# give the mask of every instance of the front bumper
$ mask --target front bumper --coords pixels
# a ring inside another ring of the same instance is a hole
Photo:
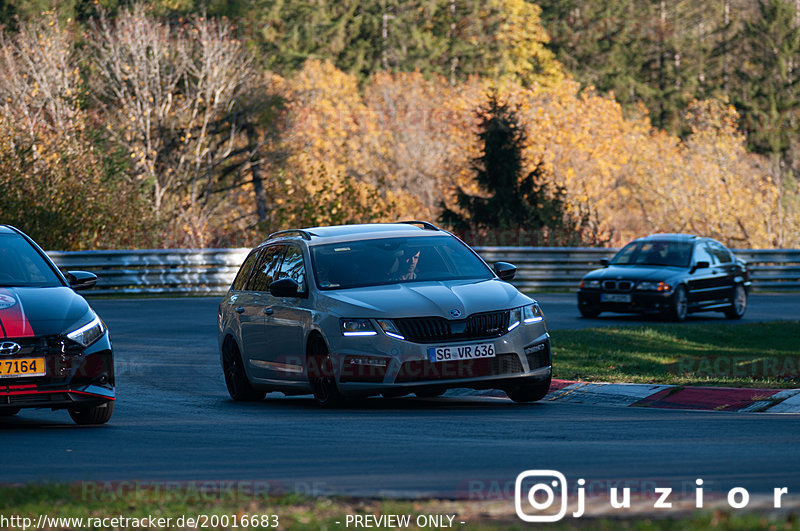
[[[84,406],[95,406],[115,400],[115,384],[113,355],[110,342],[107,334],[96,342],[84,349],[74,344],[64,343],[59,339],[49,338],[35,338],[25,341],[19,341],[23,346],[23,352],[12,357],[4,357],[0,362],[17,358],[44,357],[46,372],[45,376],[19,377],[8,377],[0,378],[0,409],[36,408],[62,409],[79,405]]]
[[[498,338],[432,343],[417,343],[379,335],[366,338],[353,337],[341,338],[331,349],[337,386],[343,394],[353,396],[373,394],[392,390],[410,392],[424,388],[471,388],[475,389],[506,388],[514,384],[516,380],[523,379],[530,381],[545,380],[551,376],[552,361],[549,335],[543,322],[519,327]],[[492,343],[496,353],[495,357],[457,361],[429,362],[427,351],[429,347],[474,345]]]
[[[623,293],[581,289],[578,293],[578,306],[583,308],[622,313],[637,313],[664,312],[670,309],[673,305],[672,301],[673,291],[656,292],[652,291],[634,291]],[[604,293],[608,295],[630,295],[630,301],[625,302],[601,300]]]

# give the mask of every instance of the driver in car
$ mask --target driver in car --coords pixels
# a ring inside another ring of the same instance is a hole
[[[417,279],[417,267],[421,251],[418,249],[405,249],[400,256],[396,258],[393,265],[388,274],[389,279],[393,281],[405,281]]]

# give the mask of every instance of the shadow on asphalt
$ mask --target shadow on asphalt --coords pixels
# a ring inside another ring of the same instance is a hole
[[[16,431],[21,432],[27,432],[39,430],[68,429],[66,430],[81,429],[104,429],[105,425],[95,426],[84,426],[78,425],[71,421],[68,417],[61,422],[59,422],[55,419],[28,418],[20,416],[8,417],[0,418],[0,432],[11,433]]]
[[[485,397],[455,397],[433,398],[418,398],[413,396],[397,398],[382,398],[378,397],[348,400],[340,407],[333,409],[327,409],[319,407],[310,396],[294,397],[275,396],[269,396],[261,402],[244,403],[227,400],[222,403],[223,407],[230,410],[239,409],[245,411],[279,409],[284,412],[293,410],[297,411],[326,413],[347,412],[425,411],[461,411],[470,412],[478,410],[483,411],[507,411],[522,408],[541,408],[546,406],[542,403],[519,404],[507,400]]]
[[[609,313],[593,318],[579,317],[580,322],[590,323],[595,322],[599,325],[605,326],[612,323],[625,324],[680,324],[703,323],[731,323],[736,321],[727,319],[723,314],[716,315],[712,313],[707,313],[689,314],[683,322],[679,323],[656,314],[617,314]]]

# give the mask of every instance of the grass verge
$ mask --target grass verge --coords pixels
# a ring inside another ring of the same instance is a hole
[[[551,332],[554,357],[554,376],[561,379],[594,381],[780,388],[798,387],[800,383],[800,322],[780,322],[747,324],[707,324],[606,327],[580,330],[557,330]]]

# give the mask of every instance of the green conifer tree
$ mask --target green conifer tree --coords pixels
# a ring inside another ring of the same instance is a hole
[[[481,119],[479,137],[483,147],[482,154],[473,161],[475,180],[485,195],[472,195],[459,188],[457,195],[457,205],[462,212],[456,212],[442,204],[441,221],[459,231],[482,232],[497,230],[524,233],[535,233],[545,228],[557,231],[564,227],[564,189],[548,185],[542,164],[523,177],[523,160],[522,155],[526,134],[517,117],[516,111],[507,104],[500,101],[499,95],[492,93],[485,107],[478,112]]]
[[[746,21],[734,40],[739,46],[738,53],[748,59],[737,62],[732,83],[732,99],[743,117],[742,126],[747,133],[749,146],[755,152],[783,157],[787,153],[792,137],[800,133],[800,31],[794,6],[783,0],[758,0],[759,14],[754,19]]]

